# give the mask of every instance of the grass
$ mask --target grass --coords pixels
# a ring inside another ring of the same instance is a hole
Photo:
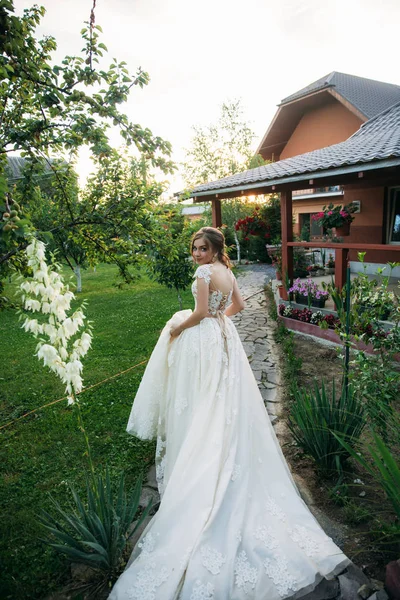
[[[51,510],[48,492],[66,508],[70,505],[69,482],[83,493],[86,462],[83,436],[78,430],[73,410],[63,401],[34,413],[1,430],[0,468],[0,553],[2,569],[0,598],[17,600],[42,598],[62,584],[69,575],[69,563],[38,540],[43,534],[37,519],[40,508]],[[93,323],[94,343],[84,362],[84,379],[87,387],[148,359],[164,324],[178,308],[177,294],[151,281],[145,276],[133,285],[118,289],[114,285],[116,270],[113,266],[101,265],[95,271],[83,272],[83,292],[79,297],[87,299],[86,315]],[[137,478],[154,460],[154,443],[140,441],[126,434],[125,429],[133,399],[145,367],[144,365],[83,393],[80,400],[95,463],[99,465],[109,465],[113,480],[123,469],[128,483],[133,485]],[[32,336],[22,331],[16,314],[12,311],[0,312],[1,367],[0,426],[16,419],[26,413],[64,396],[63,386],[54,375],[42,366],[34,355],[36,343]],[[183,293],[184,309],[193,306],[190,291]],[[16,289],[11,283],[7,292],[11,295]]]

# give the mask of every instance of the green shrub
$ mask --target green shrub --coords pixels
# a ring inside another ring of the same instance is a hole
[[[319,388],[316,381],[314,391],[295,387],[293,391],[294,399],[289,418],[289,427],[297,444],[308,454],[312,456],[321,470],[329,473],[335,470],[342,472],[343,463],[351,453],[337,440],[337,434],[347,441],[349,447],[353,447],[358,440],[365,424],[364,411],[363,407],[357,396],[353,392],[353,388],[349,384],[347,392],[343,385],[341,393],[337,398],[334,380],[333,380],[331,398],[328,398],[324,383]]]
[[[95,588],[92,592],[97,593],[109,583],[114,581],[123,568],[124,564],[124,552],[129,534],[133,534],[147,515],[151,507],[151,500],[136,523],[134,530],[130,532],[130,527],[138,510],[141,492],[141,479],[139,478],[129,498],[125,490],[125,481],[123,473],[119,481],[118,491],[114,498],[108,467],[104,478],[100,475],[95,478],[93,483],[87,477],[87,507],[72,487],[71,489],[76,509],[72,513],[65,511],[57,501],[52,499],[57,517],[53,516],[43,510],[39,519],[48,535],[43,541],[53,547],[56,551],[65,555],[70,561],[86,565],[98,571],[98,575],[93,584]]]

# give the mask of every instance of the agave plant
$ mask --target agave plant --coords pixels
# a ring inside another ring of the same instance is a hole
[[[327,394],[323,381],[320,389],[316,381],[313,391],[299,388],[294,389],[294,401],[289,418],[289,427],[297,444],[308,454],[314,458],[321,470],[328,472],[336,470],[341,474],[343,462],[350,456],[349,451],[342,445],[334,434],[339,434],[351,448],[356,444],[365,424],[364,408],[350,384],[347,390],[343,385],[340,396],[336,397],[336,388],[333,380],[331,399]]]
[[[121,475],[117,492],[114,496],[108,467],[104,479],[101,474],[92,479],[87,478],[86,482],[87,494],[87,501],[85,505],[76,491],[71,488],[75,509],[72,513],[65,511],[55,499],[51,497],[52,503],[56,513],[55,517],[43,510],[39,518],[48,536],[43,541],[53,547],[56,551],[66,555],[69,561],[87,565],[98,571],[97,585],[104,586],[115,579],[123,567],[123,556],[129,535],[134,533],[148,514],[151,507],[151,500],[135,524],[134,530],[130,530],[131,525],[134,520],[139,507],[142,483],[140,477],[129,497],[125,490],[125,477]]]

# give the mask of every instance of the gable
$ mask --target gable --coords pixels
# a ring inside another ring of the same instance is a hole
[[[280,160],[336,144],[341,142],[347,139],[358,130],[363,121],[339,102],[335,100],[334,101],[308,111],[304,114],[301,118],[283,149],[280,155]]]
[[[307,140],[306,126],[304,129],[304,146],[300,147],[297,140],[290,141],[301,121],[311,110],[316,111],[321,107],[336,102],[343,105],[356,119],[352,119],[348,113],[341,112],[344,122],[335,136],[333,131],[326,133],[326,137],[330,145],[341,142],[357,130],[360,124],[377,115],[400,101],[400,86],[346,74],[334,71],[282,100],[274,117],[268,129],[258,147],[257,151],[265,160],[276,161],[294,155],[294,146],[300,148],[295,154],[310,151],[323,147],[315,140]],[[340,115],[339,110],[336,106],[336,116]],[[317,122],[317,112],[314,121]]]

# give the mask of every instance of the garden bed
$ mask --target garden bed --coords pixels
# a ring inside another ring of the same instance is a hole
[[[371,527],[372,515],[390,509],[387,501],[382,492],[371,478],[352,460],[348,461],[345,477],[347,487],[348,498],[345,503],[341,497],[342,491],[332,494],[336,481],[321,477],[316,468],[315,462],[296,446],[288,432],[283,441],[282,449],[292,470],[307,486],[312,503],[334,522],[339,523],[339,530],[340,545],[344,552],[370,577],[383,581],[385,576],[385,565],[399,556],[390,554],[397,549],[379,543],[379,533],[371,535]],[[335,348],[322,346],[320,340],[298,336],[294,336],[294,353],[303,362],[296,374],[297,385],[310,389],[324,378],[329,388],[333,380],[339,390],[342,379],[342,363]],[[298,332],[306,325],[312,327],[312,335],[319,329],[323,334],[336,335],[333,330],[322,330],[318,327],[309,324],[280,317],[280,321],[285,324],[289,321],[299,326]],[[288,414],[292,402],[288,384],[285,388],[285,406],[282,417]],[[364,484],[354,484],[356,480],[361,480]],[[364,497],[359,495],[365,491]]]
[[[298,318],[291,318],[282,314],[286,307],[290,306],[288,302],[281,302],[278,308],[278,318],[287,328],[293,331],[311,336],[332,343],[342,345],[343,343],[335,330],[335,323],[337,319],[337,314],[323,309],[304,308],[300,305],[292,304],[291,307]],[[352,336],[352,346],[358,350],[373,354],[374,352],[372,345],[360,341],[356,341]],[[313,313],[321,313],[325,322],[329,324],[329,328],[323,328],[316,324],[308,321]],[[379,321],[379,326],[388,333],[392,324],[389,322]],[[400,356],[399,354],[395,356],[396,361],[400,361]]]

